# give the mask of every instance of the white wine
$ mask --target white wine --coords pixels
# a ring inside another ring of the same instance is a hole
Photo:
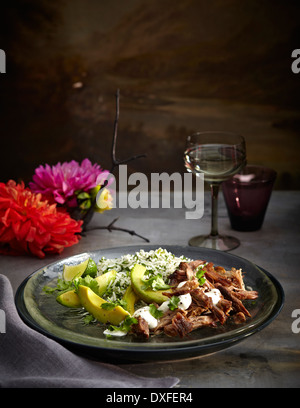
[[[245,139],[240,135],[231,132],[213,131],[200,132],[187,136],[186,145],[186,149],[184,153],[184,160],[186,169],[197,176],[204,175],[204,180],[210,184],[211,192],[211,230],[209,235],[201,235],[193,237],[188,241],[190,246],[210,248],[225,251],[233,249],[239,246],[240,242],[237,238],[230,236],[226,236],[218,234],[218,195],[220,184],[224,181],[240,171],[246,162],[246,148]]]
[[[233,145],[223,144],[205,144],[201,145],[196,145],[186,150],[184,156],[185,166],[187,170],[196,174],[203,173],[206,181],[218,183],[227,179],[239,171],[241,167],[245,164],[245,152],[241,150],[237,149],[237,147]]]

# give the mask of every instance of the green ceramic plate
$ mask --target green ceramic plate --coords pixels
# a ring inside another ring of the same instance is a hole
[[[161,246],[130,246],[99,250],[70,257],[51,264],[33,273],[19,287],[15,298],[17,309],[21,317],[29,326],[75,351],[105,360],[130,361],[166,360],[192,357],[217,351],[233,345],[264,328],[274,320],[281,310],[284,302],[284,293],[280,284],[272,275],[261,268],[244,259],[228,253],[204,248],[200,249],[191,247],[172,246],[160,245],[164,248],[178,256],[183,255],[192,259],[203,259],[226,268],[241,268],[245,274],[244,280],[246,285],[259,292],[259,298],[255,301],[249,301],[246,305],[252,317],[243,324],[238,326],[227,323],[216,328],[201,328],[194,331],[184,339],[164,336],[154,336],[148,340],[141,340],[129,335],[121,338],[107,339],[103,332],[105,327],[101,325],[84,325],[77,311],[65,307],[56,302],[55,296],[48,295],[43,292],[43,287],[55,281],[61,272],[64,264],[77,264],[90,257],[97,262],[103,256],[110,258],[115,258],[144,249],[146,251],[159,248]]]

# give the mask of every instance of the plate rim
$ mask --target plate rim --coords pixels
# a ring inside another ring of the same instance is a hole
[[[144,245],[132,245],[104,248],[79,253],[57,260],[37,269],[24,279],[17,289],[15,296],[15,303],[18,313],[21,318],[28,326],[46,336],[69,348],[95,356],[102,352],[108,353],[111,356],[117,353],[121,360],[127,359],[137,361],[147,361],[155,356],[164,354],[164,360],[171,358],[174,359],[197,356],[224,349],[233,345],[262,330],[275,320],[280,313],[285,303],[285,294],[282,286],[278,279],[268,271],[252,262],[238,255],[212,249],[178,245],[148,244]],[[99,346],[74,342],[68,339],[61,338],[54,334],[48,331],[36,322],[27,309],[24,300],[24,291],[27,284],[30,279],[39,272],[48,268],[58,263],[66,262],[71,259],[82,256],[105,251],[118,252],[126,250],[137,251],[141,249],[150,250],[155,248],[162,248],[170,251],[175,249],[180,250],[199,251],[203,250],[207,253],[221,253],[237,259],[251,264],[268,277],[276,292],[277,296],[277,300],[271,311],[258,326],[231,337],[207,344],[188,344],[185,346],[176,346],[176,342],[173,347],[169,349],[165,347],[160,347],[159,342],[155,347],[151,348],[147,347],[147,344],[138,343],[138,347],[123,348],[117,347],[110,348],[103,345]],[[183,357],[178,357],[179,353]]]

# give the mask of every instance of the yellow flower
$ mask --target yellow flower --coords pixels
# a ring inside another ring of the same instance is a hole
[[[113,198],[110,191],[106,188],[103,188],[101,192],[97,197],[96,203],[95,210],[96,211],[101,213],[107,210],[109,210],[113,208]]]

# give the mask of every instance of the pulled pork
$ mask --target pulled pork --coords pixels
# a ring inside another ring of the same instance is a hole
[[[186,336],[193,330],[206,326],[215,327],[220,324],[223,326],[230,317],[234,324],[240,324],[246,321],[251,315],[242,302],[243,300],[252,299],[256,299],[259,294],[255,291],[246,290],[243,279],[242,270],[233,268],[230,270],[226,270],[222,267],[213,265],[213,263],[200,260],[189,262],[181,262],[177,270],[169,276],[169,283],[172,287],[171,292],[165,292],[164,295],[170,298],[176,296],[190,294],[192,301],[189,307],[185,311],[178,308],[172,311],[168,310],[159,320],[157,327],[150,331],[147,327],[147,322],[140,319],[133,329],[136,334],[148,338],[150,334],[157,334],[162,333],[172,337],[178,336],[182,338]],[[204,272],[205,282],[200,286],[197,276],[197,272],[200,266]],[[218,292],[219,297],[213,302],[212,297],[208,293],[212,291]]]
[[[137,323],[132,325],[131,328],[132,333],[137,335],[138,337],[142,337],[148,339],[150,335],[150,330],[147,321],[140,316],[138,316]]]

